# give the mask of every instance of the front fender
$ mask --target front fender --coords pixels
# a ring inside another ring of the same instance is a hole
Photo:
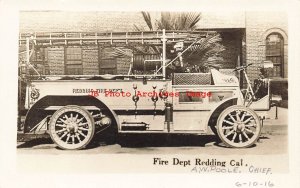
[[[214,127],[217,119],[218,119],[219,116],[222,111],[227,108],[231,106],[239,104],[238,103],[238,98],[236,97],[232,97],[230,98],[229,98],[225,100],[220,102],[212,109],[210,114],[209,117],[207,124],[208,125],[211,127]]]

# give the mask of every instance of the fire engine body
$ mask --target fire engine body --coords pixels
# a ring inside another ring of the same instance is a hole
[[[142,80],[93,80],[85,81],[81,80],[69,81],[62,80],[58,81],[37,81],[33,82],[28,92],[31,93],[33,89],[39,93],[39,98],[33,99],[29,97],[28,106],[30,108],[40,99],[51,96],[58,96],[72,98],[76,101],[85,100],[89,100],[93,97],[103,104],[116,115],[119,132],[138,131],[144,126],[144,131],[183,132],[188,131],[192,131],[202,133],[206,133],[209,116],[216,107],[221,105],[224,101],[233,100],[241,100],[240,92],[238,86],[194,85],[172,85],[171,80],[151,80],[144,84]],[[165,115],[164,111],[167,103],[173,104],[173,120],[169,130],[164,126],[165,122]],[[57,110],[63,106],[50,106],[45,107],[45,110]],[[126,131],[126,127],[132,124],[139,125],[136,130],[132,129]],[[88,110],[99,108],[96,106],[81,106]],[[136,101],[132,100],[135,96],[139,99]],[[151,99],[158,96],[157,101]],[[211,95],[205,96],[206,92]],[[95,91],[95,96],[92,95]]]
[[[155,75],[96,75],[92,77],[77,77],[73,79],[51,78],[32,80],[27,86],[25,108],[28,109],[24,125],[24,133],[49,133],[54,142],[60,147],[66,149],[79,149],[85,147],[97,133],[113,127],[117,134],[124,133],[167,133],[190,134],[217,134],[226,145],[232,147],[247,147],[254,144],[260,135],[261,123],[264,113],[270,109],[270,94],[268,89],[267,95],[258,100],[248,100],[251,93],[251,86],[247,95],[241,93],[238,77],[231,75],[226,75],[213,68],[210,73],[174,73],[169,79]]]

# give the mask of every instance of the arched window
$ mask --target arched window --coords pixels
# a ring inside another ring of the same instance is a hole
[[[281,34],[277,33],[272,33],[266,37],[266,60],[269,60],[273,62],[274,66],[272,74],[269,76],[276,77],[283,77],[284,75],[284,40]]]

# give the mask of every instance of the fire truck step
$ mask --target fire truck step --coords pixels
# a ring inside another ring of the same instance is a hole
[[[143,122],[123,122],[121,125],[121,130],[124,131],[139,131],[148,130],[149,126],[150,125]]]

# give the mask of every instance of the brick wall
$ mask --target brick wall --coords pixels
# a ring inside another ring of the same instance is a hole
[[[282,33],[285,40],[284,50],[285,58],[284,75],[286,78],[288,73],[287,66],[287,27],[287,15],[283,12],[203,12],[201,20],[196,26],[200,29],[214,29],[223,30],[235,28],[240,31],[245,30],[244,42],[238,37],[242,37],[236,31],[222,32],[223,44],[226,49],[223,53],[225,68],[232,68],[237,65],[239,51],[242,50],[242,60],[243,64],[248,63],[259,63],[265,59],[265,37],[271,32],[278,32]],[[37,11],[33,12],[20,12],[20,32],[90,32],[113,31],[128,31],[135,30],[133,24],[146,28],[146,25],[140,12],[62,12],[58,11],[40,12]],[[105,54],[100,54],[101,58],[97,57],[96,51],[88,50],[83,50],[83,64],[87,65],[83,73],[94,73],[101,70],[96,69],[96,59],[101,65],[101,60]],[[256,68],[249,68],[248,72],[251,80],[257,77],[258,72]],[[128,59],[123,59],[124,63],[118,68],[123,71],[127,69]],[[52,52],[50,49],[50,55],[52,58]],[[122,60],[121,58],[118,62],[119,64]],[[53,61],[53,58],[47,61]],[[46,57],[49,57],[49,53]]]
[[[273,32],[280,32],[283,36],[285,44],[284,47],[284,77],[288,77],[288,72],[287,68],[288,61],[287,57],[288,51],[288,42],[287,38],[288,28],[287,16],[285,12],[246,12],[246,44],[245,42],[246,48],[246,60],[248,64],[251,63],[257,64],[262,62],[265,58],[265,40],[268,35]],[[252,81],[256,78],[259,72],[257,68],[253,67],[248,69],[248,73]]]
[[[54,75],[61,75],[65,74],[64,67],[65,66],[64,61],[64,47],[48,47],[47,50],[47,62],[49,66],[49,74]]]
[[[265,39],[270,33],[275,32],[282,34],[285,43],[284,48],[284,77],[287,78],[288,76],[288,25],[287,13],[283,12],[267,12],[217,12],[206,12],[202,13],[202,18],[197,25],[199,29],[217,29],[217,30],[229,28],[245,28],[246,33],[243,37],[241,48],[242,52],[242,64],[251,63],[257,64],[265,60]],[[234,53],[235,49],[233,44],[236,36],[232,31],[233,36],[223,37],[223,44],[227,50],[223,54],[225,61],[225,65],[229,61],[235,61],[237,57],[237,53]],[[248,69],[248,73],[252,81],[257,77],[259,72],[257,68],[252,67]],[[230,64],[234,66],[234,63]]]
[[[75,12],[53,11],[24,11],[20,13],[20,33],[41,32],[92,32],[115,31],[134,31],[134,25],[137,25],[142,28],[146,28],[146,25],[140,12]],[[82,74],[97,74],[101,73],[101,64],[104,60],[102,59],[112,58],[108,53],[112,53],[113,49],[104,48],[105,50],[96,46],[92,47],[83,46],[82,49]],[[65,74],[64,65],[64,47],[58,48],[48,48],[40,48],[39,51],[46,51],[45,55],[44,64],[49,65],[49,69],[48,73],[53,74]],[[129,68],[129,63],[132,58],[116,58],[117,65],[115,73],[120,74],[127,73]],[[45,71],[39,71],[40,73],[45,74]],[[31,59],[31,61],[35,61],[35,59]]]
[[[197,28],[205,29],[209,29],[213,28],[217,29],[230,28],[245,28],[245,12],[225,12],[219,11],[221,12],[202,12],[201,16],[201,20],[197,23]]]
[[[99,74],[99,69],[98,50],[98,46],[94,47],[85,46],[83,47],[82,48],[82,58],[83,74],[86,75],[95,75]]]
[[[22,11],[19,18],[20,26],[20,32],[80,32],[91,32],[114,31],[130,31],[134,30],[134,24],[146,27],[140,12],[79,12],[57,11],[46,11],[40,12],[36,11],[30,12]]]

